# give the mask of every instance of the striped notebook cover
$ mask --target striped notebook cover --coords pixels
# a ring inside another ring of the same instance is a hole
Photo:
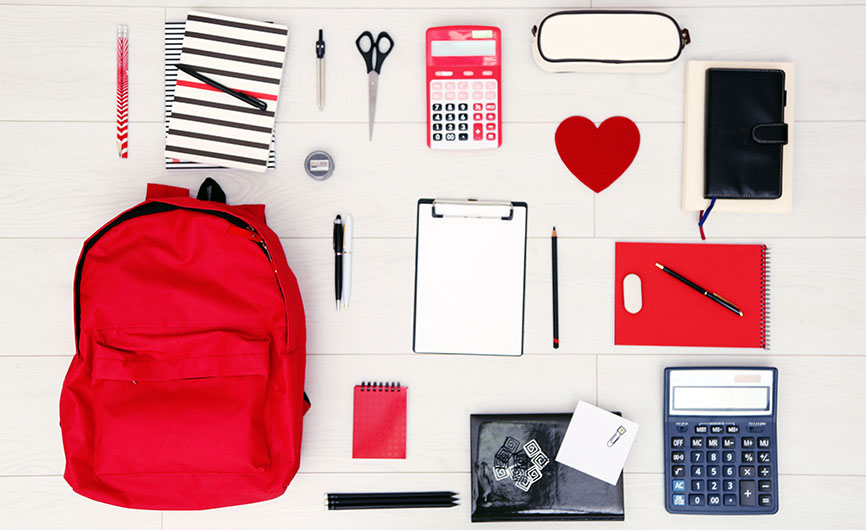
[[[178,22],[165,22],[165,130],[167,135],[169,129],[169,125],[175,90],[178,70],[173,66],[179,63],[182,47],[185,21]],[[165,169],[169,170],[178,169],[228,169],[223,166],[178,159],[173,157],[165,157]],[[269,169],[275,169],[276,165],[275,154],[275,133],[272,134],[270,150],[267,167]]]
[[[276,110],[288,37],[288,28],[280,25],[191,11],[188,15],[182,39],[183,46],[179,59],[169,60],[169,42],[178,47],[178,36],[170,33],[178,28],[166,24],[166,83],[167,111],[166,158],[200,163],[208,167],[219,166],[264,172],[274,158],[272,144]],[[235,90],[242,91],[266,102],[269,109],[261,111],[168,66],[178,62],[188,65],[205,75]],[[169,104],[169,75],[176,79],[173,97]]]

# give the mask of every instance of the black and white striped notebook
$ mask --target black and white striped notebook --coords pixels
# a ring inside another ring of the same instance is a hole
[[[191,11],[188,16],[182,36],[177,33],[179,27],[173,23],[166,24],[166,103],[167,123],[166,146],[166,167],[192,167],[187,162],[196,162],[195,167],[228,167],[263,172],[268,167],[273,167],[273,134],[277,104],[288,39],[288,28],[280,25]],[[244,92],[266,102],[268,106],[266,111],[259,110],[207,85],[169,65],[178,63],[189,65],[203,74],[235,90]],[[182,41],[183,48],[178,59],[176,52]]]

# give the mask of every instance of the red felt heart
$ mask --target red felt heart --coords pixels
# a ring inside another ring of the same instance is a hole
[[[591,120],[581,116],[573,116],[564,120],[558,127],[555,134],[555,144],[560,157],[568,169],[584,184],[597,193],[603,191],[625,172],[636,156],[640,142],[640,134],[638,128],[630,119],[620,116],[608,118],[597,128]]]

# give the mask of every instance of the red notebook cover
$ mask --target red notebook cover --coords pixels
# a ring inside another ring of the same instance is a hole
[[[383,458],[406,459],[406,409],[408,388],[392,383],[363,383],[354,387],[353,454],[353,458]]]
[[[689,346],[766,348],[766,299],[767,249],[765,245],[745,244],[711,244],[633,243],[617,242],[616,247],[615,284],[615,345]],[[632,272],[641,279],[642,308],[634,315],[625,309],[623,298],[623,279]],[[741,317],[681,282],[655,266],[656,261],[700,286],[732,302],[744,313]]]

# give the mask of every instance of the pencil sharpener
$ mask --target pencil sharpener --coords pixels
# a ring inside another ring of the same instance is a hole
[[[334,162],[332,156],[323,151],[314,151],[305,158],[304,168],[307,174],[312,178],[320,181],[327,180],[333,174],[334,168]]]

